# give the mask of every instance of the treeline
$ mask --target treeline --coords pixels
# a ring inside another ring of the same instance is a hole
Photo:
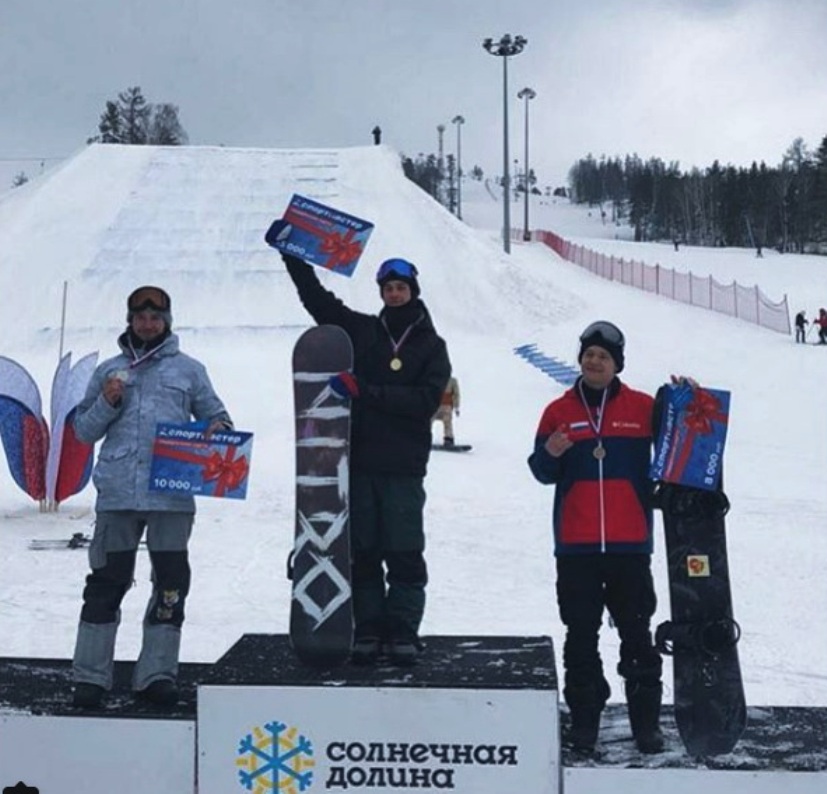
[[[442,158],[435,154],[419,154],[415,159],[403,154],[401,157],[403,172],[405,176],[446,207],[452,212],[456,212],[457,206],[457,189],[458,177],[456,159],[453,154],[449,154]],[[463,174],[475,180],[482,180],[484,175],[482,169],[477,165],[467,172],[463,168]]]
[[[151,104],[145,99],[139,86],[133,86],[118,94],[116,100],[108,100],[98,122],[98,134],[88,139],[87,143],[99,142],[138,145],[185,145],[188,141],[188,136],[181,124],[178,115],[178,106],[168,103]]]
[[[668,240],[703,246],[723,246],[772,247],[782,252],[827,252],[827,139],[826,135],[816,152],[810,153],[800,137],[793,142],[776,168],[754,162],[750,167],[722,166],[717,160],[704,170],[695,168],[683,173],[677,163],[666,163],[658,158],[643,160],[636,155],[596,160],[590,155],[578,161],[569,171],[569,188],[574,202],[600,206],[602,214],[617,223],[627,223],[633,227],[635,240]]]

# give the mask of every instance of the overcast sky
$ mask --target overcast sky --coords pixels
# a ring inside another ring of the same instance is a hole
[[[510,160],[523,160],[524,101],[515,96],[526,85],[538,93],[530,105],[530,161],[542,185],[563,185],[570,165],[586,154],[657,156],[687,168],[721,162],[747,166],[755,159],[775,166],[797,136],[815,150],[827,133],[827,0],[0,0],[0,166],[38,174],[39,161],[9,163],[14,158],[59,158],[71,155],[94,133],[105,102],[130,85],[139,85],[148,101],[175,103],[192,144],[276,147],[336,147],[370,144],[373,125],[381,125],[384,142],[409,155],[438,151],[438,125],[445,124],[445,154],[456,151],[457,127],[450,120],[462,114],[462,163],[465,171],[477,163],[489,174],[502,173],[503,62],[482,49],[483,38],[521,34],[529,40],[523,53],[509,60]]]

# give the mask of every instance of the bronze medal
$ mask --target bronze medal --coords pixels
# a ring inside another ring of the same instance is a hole
[[[593,451],[593,457],[600,461],[604,459],[606,455],[606,449],[602,446],[602,442],[599,442]]]
[[[394,371],[400,371],[403,365],[401,359],[397,357],[393,357],[390,362],[390,369]]]

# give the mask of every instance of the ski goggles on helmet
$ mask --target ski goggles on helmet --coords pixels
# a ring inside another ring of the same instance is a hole
[[[163,290],[158,287],[147,286],[136,289],[129,297],[127,301],[128,310],[131,312],[139,312],[148,309],[160,312],[169,312],[171,304],[169,295]]]
[[[418,275],[417,269],[412,263],[400,258],[388,259],[380,265],[376,275],[376,281],[381,282],[394,276],[404,279],[416,279]]]
[[[623,334],[618,327],[611,323],[606,321],[598,321],[589,325],[581,334],[579,338],[580,342],[582,343],[596,339],[600,339],[606,343],[623,349],[625,342]]]

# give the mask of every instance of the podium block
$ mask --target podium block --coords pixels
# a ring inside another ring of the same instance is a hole
[[[426,637],[426,651],[416,667],[402,668],[381,664],[369,667],[346,666],[326,670],[303,667],[290,650],[288,637],[277,635],[245,635],[217,662],[198,690],[198,768],[199,794],[251,791],[257,794],[274,791],[304,792],[358,789],[365,792],[407,791],[412,788],[446,789],[463,794],[501,794],[504,790],[549,794],[560,792],[558,697],[552,642],[548,637]]]
[[[114,687],[101,709],[86,711],[71,706],[71,659],[0,658],[0,790],[11,787],[20,782],[45,794],[62,791],[80,794],[180,794],[194,791],[196,746],[195,721],[196,685],[211,667],[205,664],[182,664],[179,672],[182,700],[173,708],[163,708],[136,701],[130,689],[133,662],[115,662]]]

